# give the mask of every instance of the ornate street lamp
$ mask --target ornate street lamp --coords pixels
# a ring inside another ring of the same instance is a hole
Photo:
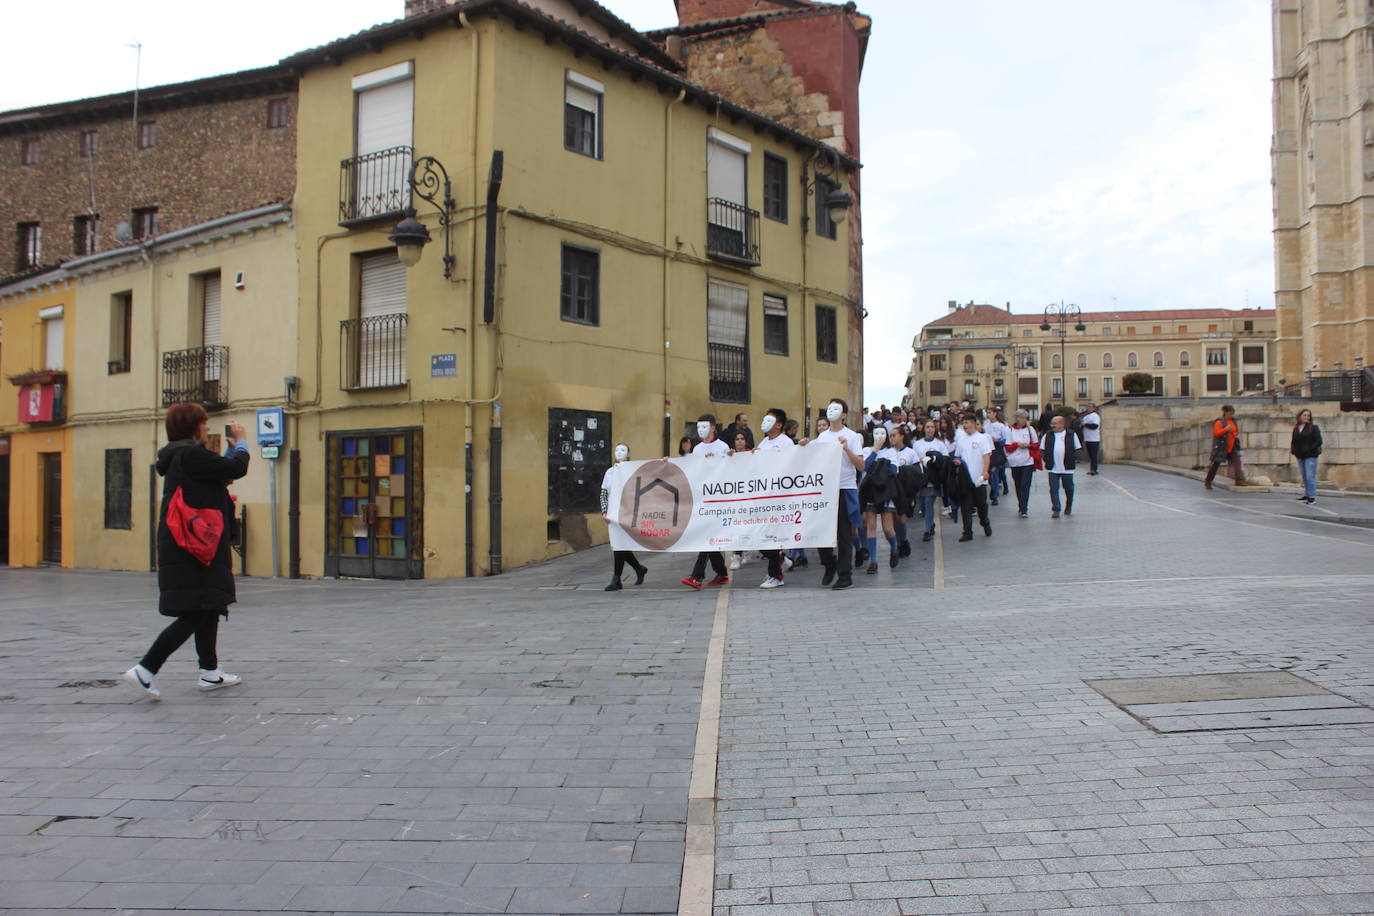
[[[1081,309],[1075,304],[1067,304],[1062,303],[1046,305],[1044,312],[1044,320],[1039,327],[1043,331],[1051,331],[1051,316],[1056,316],[1058,321],[1061,353],[1060,378],[1061,386],[1061,398],[1067,401],[1067,388],[1064,374],[1066,362],[1066,355],[1065,351],[1067,332],[1066,326],[1070,317],[1077,319],[1073,329],[1080,332],[1086,331],[1086,327],[1081,318]]]
[[[833,186],[835,190],[829,190],[823,202],[831,224],[838,225],[844,221],[854,202],[852,196],[841,188],[843,165],[838,152],[828,146],[810,159],[810,165],[814,172],[808,172],[807,166],[803,166],[802,182],[805,196],[815,196],[819,179],[824,179]],[[802,217],[803,233],[809,231],[809,208],[804,206]]]
[[[448,174],[442,163],[433,157],[426,156],[416,159],[411,168],[407,180],[408,186],[413,195],[430,203],[437,210],[444,237],[443,273],[446,279],[451,279],[455,259],[451,248],[450,229],[451,215],[455,206]],[[408,269],[416,265],[421,257],[423,246],[432,240],[429,231],[418,219],[413,205],[405,208],[403,220],[392,229],[387,238],[397,247],[398,258]],[[442,181],[442,203],[438,198]]]

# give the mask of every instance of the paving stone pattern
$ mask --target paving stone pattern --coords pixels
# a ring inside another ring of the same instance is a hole
[[[721,727],[716,912],[722,916],[979,913],[1176,914],[1374,913],[1374,725],[1157,735],[1082,682],[1089,679],[1285,669],[1364,704],[1374,700],[1374,628],[1370,614],[1374,539],[1364,530],[1279,517],[1292,511],[1282,497],[1209,501],[1194,482],[1109,465],[1098,479],[1081,476],[1073,517],[1051,520],[1042,487],[1027,521],[1016,518],[1005,502],[993,512],[994,535],[961,545],[946,522],[941,537],[950,589],[882,588],[842,593],[736,592],[732,600]]]

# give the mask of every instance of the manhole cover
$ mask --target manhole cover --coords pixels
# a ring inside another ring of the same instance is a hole
[[[1167,733],[1201,731],[1374,723],[1374,710],[1288,672],[1240,672],[1198,675],[1087,680],[1083,682],[1150,728]]]

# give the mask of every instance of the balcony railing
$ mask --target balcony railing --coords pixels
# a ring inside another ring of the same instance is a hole
[[[229,348],[220,346],[211,346],[164,352],[162,356],[163,381],[162,386],[162,407],[182,402],[199,403],[208,410],[223,409],[229,404],[229,395],[227,383],[229,365]]]
[[[408,181],[414,151],[410,146],[400,146],[341,160],[339,223],[345,225],[386,217],[399,216],[410,203]]]
[[[394,313],[340,321],[340,388],[347,390],[358,390],[405,386],[408,381],[406,354],[408,313]]]
[[[749,402],[749,369],[747,348],[708,341],[708,365],[710,397],[712,401],[744,403]]]
[[[741,264],[756,265],[760,264],[759,227],[760,213],[728,200],[710,197],[707,201],[707,253],[709,257]]]

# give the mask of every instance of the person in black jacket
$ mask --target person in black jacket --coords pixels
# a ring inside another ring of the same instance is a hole
[[[159,613],[176,619],[161,632],[139,664],[125,672],[122,678],[138,692],[153,699],[161,699],[154,678],[167,658],[194,634],[200,669],[199,690],[209,691],[240,684],[242,679],[219,669],[216,642],[219,616],[228,616],[228,606],[237,601],[227,531],[234,509],[226,485],[246,474],[250,459],[241,424],[229,425],[226,456],[220,457],[205,447],[208,440],[208,415],[199,404],[182,403],[170,406],[164,419],[169,441],[159,452],[156,470],[165,478],[157,537]],[[211,562],[207,565],[177,544],[168,526],[168,507],[178,488],[188,508],[219,511],[225,523],[225,535],[221,537]]]
[[[1320,430],[1313,422],[1311,411],[1303,408],[1297,415],[1295,426],[1292,432],[1290,450],[1298,462],[1301,479],[1304,487],[1304,495],[1297,499],[1310,505],[1315,502],[1316,493],[1318,457],[1321,453],[1323,442]]]

